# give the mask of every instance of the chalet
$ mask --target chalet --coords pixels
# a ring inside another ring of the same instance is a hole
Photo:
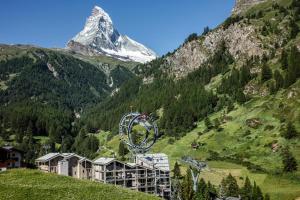
[[[37,159],[36,160],[36,164],[39,169],[46,172],[56,173],[61,175],[70,176],[81,179],[91,179],[92,177],[92,161],[84,157],[82,157],[74,153],[49,153]]]
[[[23,156],[23,152],[19,150],[14,147],[10,146],[3,146],[5,147],[0,147],[0,171],[3,171],[10,168],[18,168],[22,167]]]

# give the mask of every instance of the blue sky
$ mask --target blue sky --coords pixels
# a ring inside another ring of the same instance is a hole
[[[173,50],[179,46],[190,33],[194,32],[201,33],[205,26],[214,27],[218,25],[228,17],[234,4],[234,0],[6,0],[2,0],[0,7],[0,43],[13,44],[32,44],[44,47],[64,47],[67,42],[71,38],[82,29],[85,23],[86,19],[91,13],[92,8],[97,5],[103,8],[111,17],[115,26],[120,32],[149,47],[161,55]]]

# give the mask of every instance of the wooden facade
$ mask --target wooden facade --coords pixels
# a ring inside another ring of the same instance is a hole
[[[91,179],[92,177],[92,161],[73,153],[50,153],[37,159],[36,160],[36,164],[39,169],[45,172],[56,173],[61,175],[70,176],[81,179]]]
[[[0,171],[1,171],[12,168],[18,168],[22,167],[23,163],[23,152],[11,146],[3,146],[5,147],[0,147]]]

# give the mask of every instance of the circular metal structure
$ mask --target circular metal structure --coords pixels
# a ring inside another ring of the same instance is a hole
[[[121,119],[119,125],[119,133],[122,141],[128,146],[130,150],[134,151],[136,153],[144,153],[148,151],[154,144],[155,143],[158,136],[158,129],[157,125],[152,117],[146,114],[141,114],[136,112],[132,112],[132,113],[125,114]]]

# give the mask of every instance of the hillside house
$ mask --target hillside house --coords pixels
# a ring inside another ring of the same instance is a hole
[[[23,161],[23,152],[19,150],[14,147],[10,146],[3,146],[5,147],[0,147],[0,171],[3,171],[7,169],[14,168],[18,168],[22,167]]]
[[[70,176],[81,179],[91,179],[92,177],[92,161],[84,157],[82,157],[74,153],[49,153],[37,159],[36,160],[36,164],[39,169],[46,172],[56,173],[60,175]]]

